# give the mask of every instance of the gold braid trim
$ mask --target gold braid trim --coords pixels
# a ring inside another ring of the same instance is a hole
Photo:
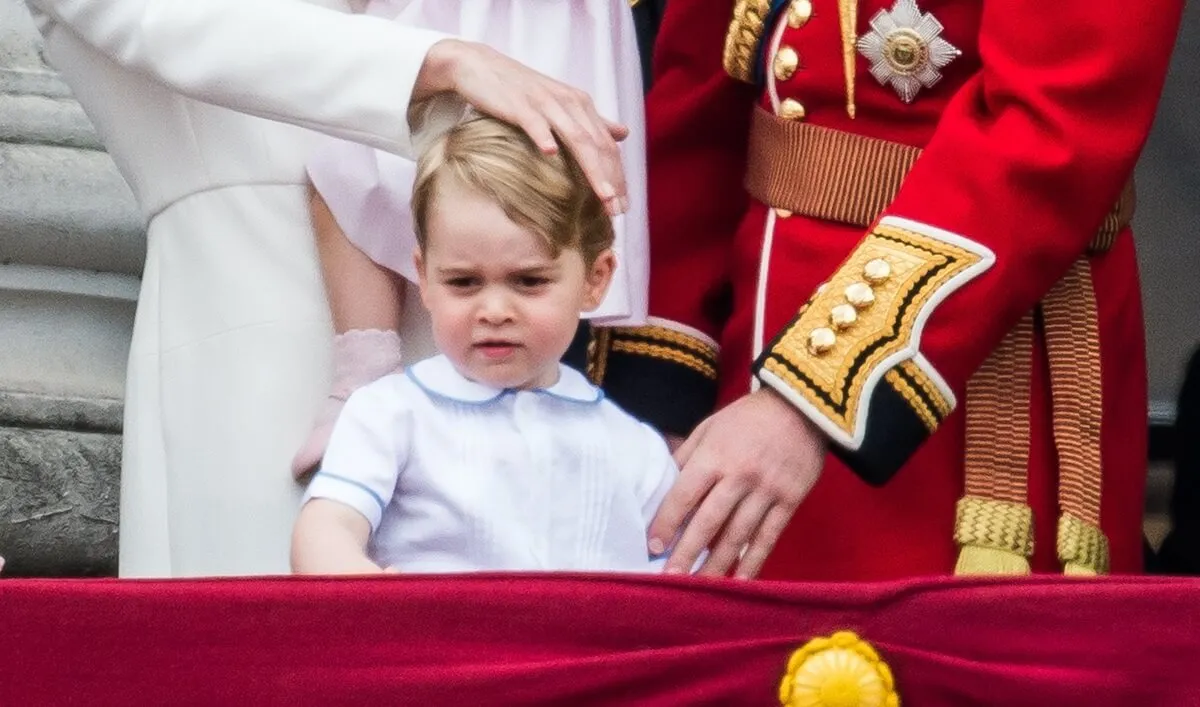
[[[895,367],[885,374],[885,379],[905,400],[917,415],[923,424],[931,434],[938,428],[939,418],[933,410],[916,390],[907,378],[901,375]]]
[[[1109,546],[1107,538],[1101,529],[1068,513],[1063,513],[1059,518],[1057,534],[1057,555],[1064,564],[1064,574],[1086,576],[1107,574],[1109,570]]]
[[[718,375],[715,366],[698,357],[676,348],[649,343],[618,340],[612,343],[611,351],[651,357],[682,365],[699,373],[707,378],[715,380]]]
[[[718,348],[709,342],[668,327],[651,325],[636,327],[614,327],[609,329],[608,351],[646,356],[682,365],[712,380],[717,378]]]
[[[933,411],[939,422],[949,416],[954,409],[951,403],[934,383],[927,373],[910,358],[897,366],[898,371],[904,375],[933,405]]]
[[[599,327],[593,327],[587,351],[586,375],[592,384],[598,386],[602,386],[607,370],[608,356],[611,349],[611,343],[612,333],[610,329]]]
[[[771,6],[770,0],[738,0],[733,11],[733,16],[727,33],[724,50],[723,63],[726,72],[735,79],[753,84],[753,65],[757,55],[757,49],[765,30],[765,21]]]

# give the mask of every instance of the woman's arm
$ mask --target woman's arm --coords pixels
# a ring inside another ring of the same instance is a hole
[[[545,151],[557,150],[553,135],[558,134],[575,154],[600,196],[615,210],[624,210],[625,185],[615,138],[623,138],[625,129],[600,117],[586,94],[553,80],[480,44],[456,41],[436,32],[401,25],[381,18],[348,13],[294,0],[28,0],[44,34],[52,34],[57,24],[125,68],[139,71],[189,97],[249,114],[302,126],[400,154],[413,154],[409,107],[437,94],[454,93],[480,110],[520,125]]]

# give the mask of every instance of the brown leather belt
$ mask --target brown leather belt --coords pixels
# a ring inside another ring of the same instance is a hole
[[[865,227],[870,226],[894,199],[910,169],[922,152],[919,148],[777,117],[761,108],[755,108],[748,148],[748,168],[745,185],[750,195],[764,204],[805,216]],[[1117,236],[1130,222],[1135,208],[1135,193],[1131,180],[1089,246],[1089,253],[1099,253],[1109,249]]]

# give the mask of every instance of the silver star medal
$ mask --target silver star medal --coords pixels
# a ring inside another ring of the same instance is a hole
[[[944,26],[930,13],[921,13],[914,0],[897,0],[890,10],[881,10],[870,19],[871,31],[863,35],[857,42],[857,50],[871,62],[870,72],[880,84],[886,86],[890,84],[904,103],[911,103],[921,89],[933,87],[943,77],[939,71],[962,53],[958,49],[940,37]]]

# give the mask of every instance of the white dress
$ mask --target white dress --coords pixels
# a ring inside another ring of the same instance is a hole
[[[331,329],[307,210],[304,161],[313,146],[313,129],[400,153],[411,152],[407,113],[410,93],[427,50],[442,35],[350,13],[342,0],[28,0],[46,41],[48,58],[70,84],[132,188],[148,224],[148,251],[130,358],[121,495],[120,572],[123,576],[178,576],[287,573],[290,530],[301,494],[288,465],[307,432],[329,385]]]
[[[630,201],[629,212],[614,219],[618,268],[605,301],[588,318],[607,324],[641,324],[645,321],[649,267],[647,236],[645,147],[641,70],[636,35],[628,0],[371,0],[365,13],[390,19],[406,26],[422,27],[485,43],[533,68],[590,94],[600,114],[627,125],[631,134],[620,144]],[[347,237],[376,262],[415,281],[413,258],[415,243],[409,203],[416,164],[409,159],[339,139],[317,151],[308,165],[309,175]],[[406,358],[414,360],[434,352],[414,321],[421,316],[419,300],[410,296],[405,311],[415,324],[407,327]],[[458,115],[443,116],[434,121],[447,125]]]

